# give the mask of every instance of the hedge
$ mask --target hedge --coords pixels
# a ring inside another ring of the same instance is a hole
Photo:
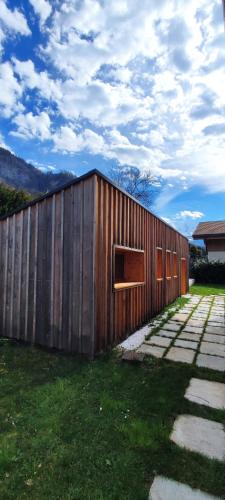
[[[212,261],[210,262],[206,260],[200,259],[193,263],[192,272],[193,277],[197,283],[206,283],[221,284],[225,284],[225,263],[218,261]]]

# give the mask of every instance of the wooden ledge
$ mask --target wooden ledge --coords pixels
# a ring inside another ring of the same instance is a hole
[[[131,288],[139,286],[142,286],[146,283],[144,282],[121,282],[119,283],[115,283],[114,286],[114,290],[120,290],[128,288]]]

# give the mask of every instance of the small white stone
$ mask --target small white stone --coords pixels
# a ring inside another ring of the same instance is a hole
[[[192,378],[188,387],[185,393],[185,398],[189,400],[198,404],[207,406],[218,409],[225,409],[225,384],[200,379]]]
[[[178,445],[189,450],[205,455],[205,456],[223,461],[225,457],[225,434],[223,429],[223,425],[217,422],[194,416],[188,415],[181,415],[176,419],[170,439]]]
[[[219,357],[220,356],[215,356],[204,354],[198,354],[196,362],[197,366],[202,367],[203,367],[219,371],[225,371],[225,358]]]
[[[122,350],[130,350],[135,349],[140,346],[145,339],[147,335],[151,332],[151,328],[147,325],[138,330],[128,337],[127,339],[117,346],[117,349]]]
[[[190,364],[193,362],[195,351],[188,349],[176,347],[171,347],[166,356],[166,359],[178,362],[182,362]]]
[[[213,496],[209,495],[197,489],[193,489],[189,486],[185,484],[160,476],[156,476],[152,484],[149,494],[149,500],[221,500]]]

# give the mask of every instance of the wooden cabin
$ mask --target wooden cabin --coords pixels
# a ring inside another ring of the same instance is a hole
[[[117,344],[188,289],[187,263],[188,259],[188,242],[186,238],[150,212],[99,172],[94,170],[57,190],[29,203],[21,209],[0,220],[0,335],[70,352],[84,353],[90,357]]]
[[[193,240],[204,240],[204,242],[209,261],[214,261],[225,262],[225,220],[217,221],[200,222],[197,226],[193,234]]]

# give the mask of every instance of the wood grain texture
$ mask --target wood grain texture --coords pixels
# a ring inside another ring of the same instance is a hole
[[[24,340],[33,343],[64,350],[68,352],[78,352],[93,357],[95,353],[105,350],[118,343],[175,299],[183,291],[187,290],[187,273],[181,277],[185,257],[187,269],[188,255],[188,244],[187,240],[108,181],[98,173],[94,172],[89,175],[66,187],[31,204],[22,210],[0,221],[0,335]],[[116,289],[114,285],[115,268],[115,249],[117,245],[143,251],[132,256],[128,251],[126,275],[129,284]],[[172,259],[175,251],[177,258],[177,279],[171,274],[171,279],[166,281],[166,249],[171,251],[171,272],[174,268]],[[162,280],[157,282],[157,247],[162,248]],[[136,273],[135,266],[140,266],[140,272]]]
[[[20,339],[44,346],[57,348],[70,352],[81,352],[93,358],[94,351],[94,229],[95,177],[91,176],[83,182],[72,185],[58,193],[44,199],[5,219],[0,221],[0,335]]]
[[[171,250],[170,258],[176,252],[178,264],[182,257],[188,259],[188,242],[185,238],[134,201],[109,184],[106,180],[97,176],[97,188],[98,210],[96,216],[96,240],[97,244],[95,269],[96,273],[95,278],[96,296],[95,300],[96,308],[96,331],[95,352],[103,351],[112,346],[117,344],[129,335],[139,326],[146,322],[181,294],[181,264],[177,266],[179,270],[177,279],[172,276],[170,280],[166,280],[166,250]],[[114,287],[113,278],[115,274],[113,259],[115,245],[124,246],[130,248],[144,251],[144,269],[145,283],[136,285],[129,283],[129,286]],[[162,280],[157,282],[157,247],[162,248]],[[188,287],[186,276],[185,291]]]

